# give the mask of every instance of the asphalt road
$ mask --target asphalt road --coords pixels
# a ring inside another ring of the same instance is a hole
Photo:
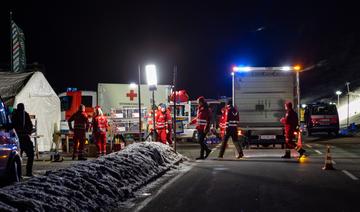
[[[321,136],[306,139],[305,144],[309,157],[300,161],[294,158],[285,160],[280,158],[284,151],[279,148],[275,149],[271,148],[245,150],[246,159],[234,160],[234,147],[230,145],[223,160],[217,160],[218,149],[215,149],[208,159],[203,161],[194,161],[193,166],[189,171],[163,186],[158,194],[151,197],[137,209],[141,211],[182,211],[303,211],[359,211],[360,183],[360,137],[331,139],[331,137]],[[322,170],[326,153],[327,144],[331,145],[331,154],[336,171],[326,171]],[[196,157],[198,152],[197,145],[178,145],[178,150],[192,159]],[[295,151],[292,156],[297,156]]]

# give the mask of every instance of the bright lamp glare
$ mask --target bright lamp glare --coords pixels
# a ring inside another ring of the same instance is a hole
[[[157,86],[157,82],[156,67],[155,65],[146,65],[145,69],[146,71],[147,84],[150,86]]]
[[[302,104],[302,108],[306,108],[307,105],[306,104]]]
[[[291,67],[289,66],[284,66],[280,69],[283,71],[290,71],[291,69]]]
[[[137,84],[135,83],[130,83],[129,87],[130,85],[130,88],[136,88],[137,86]]]
[[[341,95],[343,93],[340,91],[336,91],[336,93],[335,91],[336,95]]]

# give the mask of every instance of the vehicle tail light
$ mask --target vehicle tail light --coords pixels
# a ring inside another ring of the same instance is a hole
[[[331,124],[337,124],[338,122],[338,118],[331,118],[330,121]]]
[[[319,124],[319,119],[313,118],[312,117],[311,122],[313,125]]]

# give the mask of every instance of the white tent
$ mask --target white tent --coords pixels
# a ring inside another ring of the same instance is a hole
[[[26,111],[31,115],[35,115],[37,122],[37,135],[43,136],[38,139],[38,151],[49,151],[51,148],[54,130],[58,130],[60,123],[60,118],[61,114],[60,109],[60,101],[57,95],[41,72],[19,73],[0,72],[0,94],[7,103],[15,107],[19,103],[24,103]]]

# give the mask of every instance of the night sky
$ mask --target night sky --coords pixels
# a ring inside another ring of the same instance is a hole
[[[231,96],[231,81],[230,72],[232,65],[271,66],[279,66],[287,64],[301,64],[306,67],[322,59],[332,49],[328,47],[335,40],[359,29],[356,7],[352,10],[333,1],[325,1],[321,3],[304,3],[304,1],[291,1],[287,4],[277,1],[234,1],[198,1],[198,3],[183,1],[167,1],[155,3],[136,1],[131,2],[119,1],[64,1],[33,1],[33,3],[22,3],[14,1],[8,5],[0,7],[0,62],[3,67],[9,62],[9,11],[12,10],[14,20],[24,31],[26,38],[27,63],[37,62],[45,65],[47,78],[58,94],[68,87],[76,87],[80,89],[96,90],[98,82],[129,83],[137,80],[137,64],[155,63],[158,68],[159,84],[172,84],[173,65],[178,66],[178,86],[187,90],[192,98],[202,95],[213,98],[223,95]]]

